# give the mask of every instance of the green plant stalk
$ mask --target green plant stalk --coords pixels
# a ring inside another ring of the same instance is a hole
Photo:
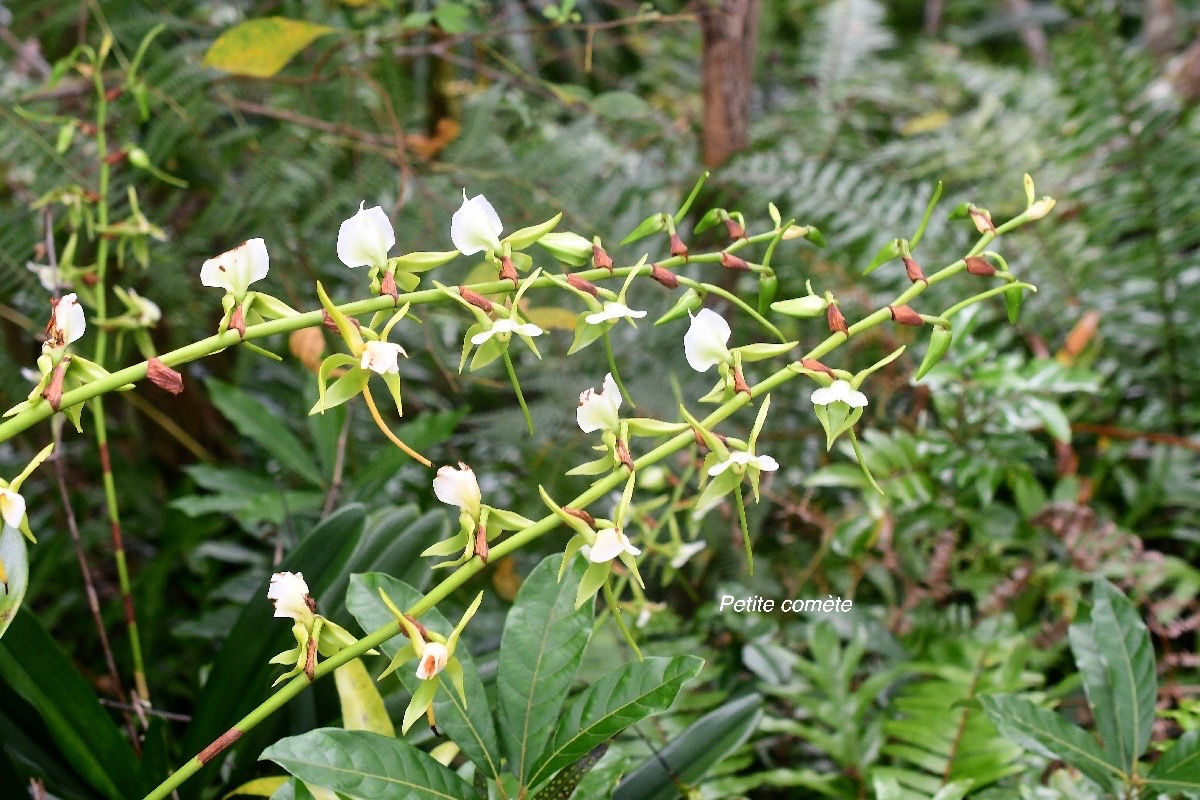
[[[640,661],[644,660],[642,653],[622,617],[617,599],[609,582],[605,581],[602,587],[605,600],[617,625],[625,640]]]
[[[619,372],[611,342],[610,331],[605,331],[602,337],[605,350],[606,356],[610,371],[618,388],[620,394],[631,409],[636,406],[625,386]]]
[[[307,687],[310,682],[306,675],[298,675],[238,722],[222,737],[186,763],[146,796],[143,800],[163,800],[216,755]],[[790,364],[751,387],[750,395],[740,391],[701,421],[705,429],[715,426],[752,401],[802,374]],[[314,679],[323,676],[401,633],[399,623],[393,621],[316,665]],[[485,567],[484,563],[475,555],[405,612],[409,616],[418,617],[439,603]],[[562,523],[556,515],[550,514],[491,548],[489,559],[500,559],[557,528]],[[676,435],[635,460],[635,468],[648,467],[694,443],[694,432],[688,431]],[[620,472],[614,472],[595,483],[568,504],[572,508],[583,509],[604,497],[623,483],[626,477]],[[893,301],[892,305],[906,303],[927,289],[965,270],[965,260],[960,260],[929,276],[927,282],[916,282]],[[349,303],[341,309],[348,314],[366,313],[388,307],[394,302],[387,297]],[[818,358],[830,352],[848,339],[844,334],[834,333],[810,350],[803,358]],[[849,327],[852,335],[891,319],[887,306]],[[446,296],[436,289],[402,295],[398,302],[427,303]],[[470,287],[479,293],[498,292],[512,285],[507,281],[495,281]],[[600,269],[578,273],[583,279],[592,280],[610,277],[608,270]],[[975,255],[996,237],[990,233],[983,235],[969,255]],[[1006,232],[1028,221],[1023,215],[1000,227],[997,232]],[[625,277],[634,269],[651,269],[632,267],[615,269],[612,277]],[[260,328],[298,319],[291,317],[247,328],[248,337],[252,328]],[[311,312],[307,315],[318,325],[321,320],[321,312]],[[237,338],[236,331],[227,333],[210,339]],[[283,327],[269,333],[294,329]]]
[[[102,480],[126,627],[128,632],[136,695],[141,702],[149,702],[150,697],[123,538],[114,475],[112,469],[102,394],[94,398],[89,404],[102,471]],[[99,167],[98,182],[97,223],[101,231],[107,230],[109,222],[109,195],[110,173],[106,128],[108,109],[102,64],[96,63],[93,78],[97,97],[96,120],[96,142]],[[106,285],[109,240],[102,232],[97,245],[95,301],[97,317],[107,319]],[[96,338],[94,361],[103,367],[107,354],[109,329],[101,325]]]
[[[747,559],[747,566],[749,574],[753,576],[754,570],[754,566],[751,540],[744,500],[742,486],[740,483],[735,486],[734,492],[739,521],[742,531],[743,543]]]
[[[529,410],[522,392],[516,372],[508,349],[503,350],[503,361],[508,375],[512,384],[529,431],[531,437],[534,433],[534,425]]]

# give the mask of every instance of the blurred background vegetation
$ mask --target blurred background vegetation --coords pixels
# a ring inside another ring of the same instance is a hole
[[[1143,611],[1160,659],[1158,742],[1199,726],[1195,632],[1200,625],[1200,440],[1195,439],[1200,375],[1200,8],[1187,1],[767,0],[675,3],[436,0],[5,1],[0,9],[0,407],[24,400],[50,293],[27,264],[46,264],[41,204],[53,210],[61,248],[68,217],[54,190],[97,183],[91,79],[72,70],[50,82],[54,62],[111,32],[118,68],[158,24],[140,70],[150,114],[142,118],[133,91],[114,95],[107,131],[111,148],[141,148],[155,167],[188,183],[181,189],[124,160],[113,164],[113,219],[130,217],[129,188],[163,240],[150,240],[144,266],[127,252],[118,280],[163,308],[153,345],[161,352],[211,334],[219,316],[217,294],[198,288],[200,263],[250,237],[265,237],[273,260],[266,290],[308,311],[318,278],[341,300],[364,296],[363,280],[335,259],[336,227],[364,201],[389,211],[401,251],[450,249],[449,220],[463,189],[487,195],[511,230],[564,211],[564,228],[614,244],[646,215],[675,207],[706,166],[714,172],[682,232],[694,249],[720,248],[724,229],[688,235],[706,207],[738,210],[761,229],[768,202],[825,234],[826,249],[793,242],[775,259],[782,298],[802,294],[805,280],[836,291],[852,321],[908,285],[896,265],[860,274],[886,240],[912,235],[938,180],[945,186],[942,210],[970,200],[1003,219],[1020,211],[1022,172],[1059,201],[1051,218],[1001,241],[1014,273],[1039,287],[1013,327],[999,304],[976,307],[946,359],[920,386],[910,382],[925,335],[893,329],[851,343],[837,366],[866,366],[901,343],[914,347],[873,379],[863,447],[887,497],[872,494],[844,453],[826,454],[806,392],[777,396],[760,447],[783,464],[750,514],[759,571],[749,578],[729,508],[693,524],[671,495],[687,459],[641,479],[649,590],[643,650],[704,655],[703,680],[669,714],[622,737],[594,773],[595,798],[706,712],[726,708],[725,736],[684,779],[710,797],[872,796],[892,779],[914,798],[968,776],[978,797],[1094,797],[1084,778],[1004,741],[972,702],[978,693],[1028,690],[1087,727],[1091,719],[1065,639],[1095,576],[1111,578]],[[367,533],[320,600],[338,619],[347,572],[380,569],[428,586],[416,554],[449,524],[424,471],[381,439],[362,407],[310,418],[316,363],[335,338],[312,330],[264,345],[288,356],[279,364],[239,348],[188,366],[178,398],[147,385],[107,400],[113,467],[154,709],[184,716],[153,717],[143,756],[150,786],[267,694],[270,676],[257,656],[288,638],[281,623],[266,646],[265,576],[323,520]],[[568,330],[518,365],[538,432],[529,438],[502,372],[457,375],[454,363],[466,318],[449,308],[397,329],[406,350],[403,437],[439,462],[475,464],[488,503],[539,516],[538,483],[560,498],[583,484],[562,474],[585,457],[587,441],[574,425],[575,398],[607,371],[597,347],[567,359]],[[26,486],[36,545],[26,606],[110,707],[128,690],[131,668],[95,444],[90,434],[64,438],[66,480],[123,687],[113,685],[50,469]],[[0,783],[21,792],[35,776],[60,797],[95,797],[60,739],[14,686],[0,683]],[[663,416],[710,385],[681,366],[682,324],[616,330],[617,359],[640,410]],[[268,79],[231,75],[202,65],[213,40],[234,23],[271,14],[335,27]],[[331,687],[316,687],[188,790],[211,798],[267,768],[254,760],[271,738],[337,721]],[[566,540],[552,535],[532,551],[493,564],[455,603],[488,590],[470,645],[485,666],[521,576]],[[791,616],[718,613],[721,594],[854,598],[853,614]],[[961,256],[973,231],[937,213],[917,256],[928,272]],[[0,446],[0,474],[11,475],[50,439],[45,425]],[[679,570],[668,567],[672,526],[709,545]],[[583,674],[629,656],[606,627]],[[674,298],[644,287],[631,305],[661,314]],[[813,345],[820,325],[784,319],[785,331]],[[725,286],[752,297],[756,284],[731,272]],[[927,310],[953,302],[953,289],[934,288]],[[464,281],[471,266],[457,262],[436,277]],[[127,340],[108,365],[141,359]],[[641,256],[640,245],[609,250],[625,264]],[[533,319],[552,329],[562,313],[545,307]],[[87,263],[95,242],[83,240],[76,262]],[[213,678],[243,670],[244,686]]]

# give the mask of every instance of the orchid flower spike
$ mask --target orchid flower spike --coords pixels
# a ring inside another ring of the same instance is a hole
[[[836,402],[842,402],[852,408],[865,408],[868,404],[868,399],[862,392],[854,389],[850,383],[843,379],[837,379],[829,386],[816,389],[811,395],[811,399],[814,405],[827,406]]]
[[[366,210],[364,201],[354,216],[342,222],[339,230],[337,242],[337,254],[340,261],[348,267],[353,268],[364,266],[383,268],[388,260],[388,251],[396,244],[395,233],[386,213],[378,205]]]
[[[205,286],[223,289],[234,296],[239,301],[246,293],[250,284],[265,278],[269,270],[269,257],[263,238],[254,238],[225,253],[205,261],[201,270],[201,282]]]
[[[503,224],[490,202],[481,194],[469,199],[464,188],[462,205],[452,216],[451,236],[454,246],[464,255],[472,255],[483,251],[495,252],[501,249],[499,235],[503,230]]]
[[[731,335],[730,326],[720,315],[710,309],[704,308],[691,317],[691,324],[684,338],[685,356],[690,366],[697,371],[704,372],[715,365],[731,362],[732,355],[727,345]]]
[[[606,375],[600,391],[590,388],[580,394],[577,412],[577,422],[583,433],[592,433],[598,431],[609,431],[617,434],[620,423],[619,412],[622,400],[616,383],[611,373]]]

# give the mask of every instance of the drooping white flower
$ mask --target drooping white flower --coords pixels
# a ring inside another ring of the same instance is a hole
[[[602,563],[609,562],[625,553],[634,556],[641,554],[641,550],[633,546],[627,536],[618,528],[605,528],[597,532],[595,544],[590,547],[587,553],[588,560],[594,563]]]
[[[26,512],[26,504],[24,498],[18,493],[7,488],[0,488],[0,517],[3,521],[4,526],[18,528]]]
[[[768,472],[776,471],[779,467],[778,461],[768,455],[755,455],[747,451],[732,451],[727,459],[711,466],[708,471],[709,476],[717,476],[734,466],[751,467]]]
[[[498,334],[506,333],[510,334],[515,333],[527,336],[540,336],[544,331],[536,325],[531,323],[518,324],[514,320],[503,318],[495,321],[490,329],[475,334],[471,339],[471,343],[478,346],[482,344]]]
[[[130,310],[136,314],[139,324],[145,327],[153,327],[161,320],[162,314],[160,307],[154,302],[142,296],[132,288],[123,290],[128,295]]]
[[[428,642],[424,646],[416,673],[417,677],[422,680],[427,680],[439,674],[446,666],[451,656],[447,645],[437,642]]]
[[[399,373],[398,357],[402,355],[407,357],[407,353],[400,345],[383,341],[372,340],[366,342],[360,358],[360,367],[380,374]]]
[[[337,254],[342,263],[351,268],[366,266],[382,267],[388,259],[388,252],[395,244],[395,234],[391,222],[381,207],[365,208],[365,203],[360,203],[360,208],[354,216],[342,222],[339,230],[337,242]]]
[[[271,575],[267,596],[274,604],[274,618],[289,618],[305,624],[313,618],[313,611],[310,605],[309,588],[301,573],[282,572]]]
[[[269,258],[264,240],[260,238],[254,238],[225,253],[205,261],[201,271],[201,281],[204,286],[224,289],[239,298],[245,294],[250,284],[262,279],[269,273]]]
[[[619,424],[618,410],[623,402],[615,381],[610,373],[606,375],[600,391],[590,388],[580,394],[577,412],[577,422],[583,433],[590,433],[600,430],[617,431]]]
[[[693,557],[707,547],[705,540],[697,540],[697,541],[681,545],[676,552],[670,559],[670,566],[675,569],[680,569]]]
[[[685,356],[690,366],[697,371],[704,372],[715,365],[729,361],[732,357],[727,345],[731,335],[730,325],[718,314],[707,307],[691,317],[691,325],[684,339]]]
[[[74,292],[61,297],[52,312],[51,329],[49,340],[53,346],[65,346],[73,343],[83,336],[86,328],[86,321],[84,311]]]
[[[496,211],[482,194],[468,199],[464,188],[463,193],[463,203],[452,217],[451,237],[454,245],[464,256],[486,251],[496,251],[500,249],[499,235],[503,230],[503,225]]]
[[[46,291],[53,293],[57,293],[62,286],[68,285],[68,282],[62,281],[58,269],[52,265],[40,264],[30,261],[26,262],[26,268],[36,276],[39,282]]]
[[[843,402],[853,408],[862,408],[868,405],[868,398],[861,392],[854,389],[849,382],[843,379],[837,379],[828,387],[819,388],[812,393],[811,399],[814,405],[828,405],[835,402]]]
[[[433,487],[436,497],[443,503],[458,507],[468,513],[472,518],[477,519],[480,513],[481,493],[475,475],[469,466],[460,462],[458,468],[444,466],[439,469],[433,483]]]
[[[639,319],[646,316],[647,311],[633,310],[623,303],[610,301],[604,303],[601,311],[587,315],[585,321],[589,324],[598,324],[608,321],[625,318],[632,319]]]

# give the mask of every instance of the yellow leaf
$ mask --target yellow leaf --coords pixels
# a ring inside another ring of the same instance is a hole
[[[269,77],[275,75],[297,54],[318,38],[336,30],[331,27],[279,17],[267,17],[243,22],[224,32],[210,47],[204,58],[204,65],[233,74],[254,77]]]
[[[222,800],[237,796],[247,796],[270,797],[289,779],[285,776],[277,776],[275,777],[266,777],[252,780],[245,783],[225,795]]]
[[[343,719],[343,727],[348,730],[365,730],[391,737],[395,737],[395,731],[375,682],[370,676],[361,660],[357,658],[334,670],[335,682],[340,701]]]
[[[430,751],[430,756],[444,766],[449,767],[455,757],[459,754],[460,750],[458,746],[452,741],[447,741],[438,745]]]
[[[927,114],[916,117],[903,124],[899,131],[903,136],[911,136],[935,131],[943,127],[951,121],[951,117],[945,110],[937,110]]]
[[[525,314],[529,321],[544,329],[574,330],[576,323],[576,313],[563,308],[551,307],[540,307],[527,309]]]

